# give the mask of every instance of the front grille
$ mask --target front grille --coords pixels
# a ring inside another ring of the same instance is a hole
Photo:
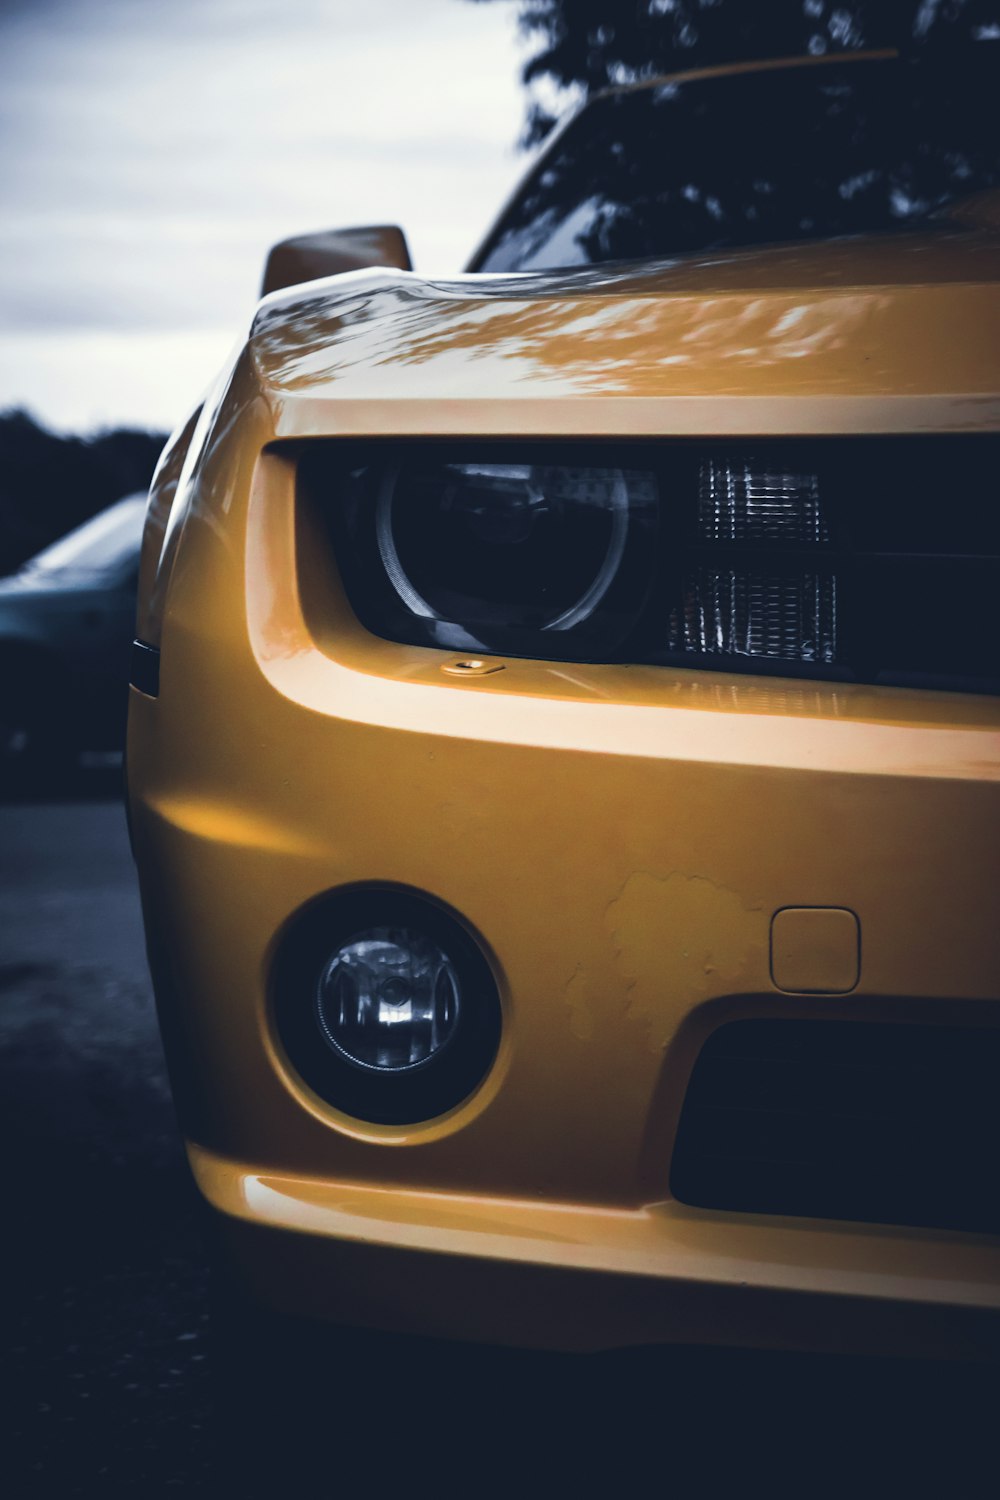
[[[671,1192],[682,1203],[714,1209],[986,1232],[1000,1232],[1000,1029],[858,1022],[768,1019],[731,1022],[713,1033],[699,1054],[685,1097],[671,1169]]]

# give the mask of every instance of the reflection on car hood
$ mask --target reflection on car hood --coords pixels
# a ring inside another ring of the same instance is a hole
[[[941,396],[997,401],[1000,300],[997,232],[986,223],[963,226],[943,224],[927,232],[792,245],[547,273],[463,276],[447,281],[427,281],[411,273],[376,269],[328,278],[273,294],[261,303],[252,328],[250,349],[259,382],[275,409],[278,432],[312,430],[288,409],[303,397],[345,402],[461,403],[463,416],[470,401],[552,397],[832,396]]]

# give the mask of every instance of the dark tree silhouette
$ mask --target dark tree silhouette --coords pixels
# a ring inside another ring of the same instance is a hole
[[[57,435],[42,428],[26,411],[0,413],[0,573],[8,573],[46,545],[125,494],[146,489],[166,436],[132,429],[118,429],[87,437]]]
[[[682,69],[748,59],[891,46],[906,50],[931,49],[938,55],[945,47],[1000,38],[1000,0],[520,0],[519,25],[537,46],[522,70],[530,95],[522,144],[531,145],[543,139],[555,122],[552,112],[533,91],[540,83],[587,96],[606,87]]]

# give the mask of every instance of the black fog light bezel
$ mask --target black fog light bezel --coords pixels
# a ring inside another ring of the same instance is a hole
[[[338,1111],[366,1123],[397,1125],[425,1122],[445,1114],[470,1096],[488,1073],[498,1050],[502,1023],[500,997],[494,975],[481,946],[459,920],[425,896],[397,888],[364,887],[329,893],[294,917],[279,944],[272,971],[272,1009],[278,1035],[291,1066],[311,1090]],[[334,1050],[322,1034],[316,1015],[316,992],[333,952],[363,931],[375,927],[411,929],[436,942],[454,965],[461,990],[457,1029],[442,1049],[418,1065],[396,1070],[383,1070],[352,1061]]]

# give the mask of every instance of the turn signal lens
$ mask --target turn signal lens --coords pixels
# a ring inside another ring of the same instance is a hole
[[[788,553],[820,553],[829,539],[818,474],[759,461],[751,457],[708,458],[700,467],[697,522],[697,547],[702,565],[688,567],[683,576],[681,607],[672,613],[672,650],[708,655],[757,658],[791,662],[833,664],[837,651],[837,577],[804,557],[800,566]]]
[[[711,459],[701,465],[699,488],[699,529],[702,541],[722,543],[758,543],[797,545],[821,544],[829,540],[820,500],[819,477],[816,473],[798,472],[745,460]]]
[[[836,658],[836,578],[811,572],[790,575],[702,568],[690,575],[685,582],[681,649],[711,655],[715,654],[831,664]]]

